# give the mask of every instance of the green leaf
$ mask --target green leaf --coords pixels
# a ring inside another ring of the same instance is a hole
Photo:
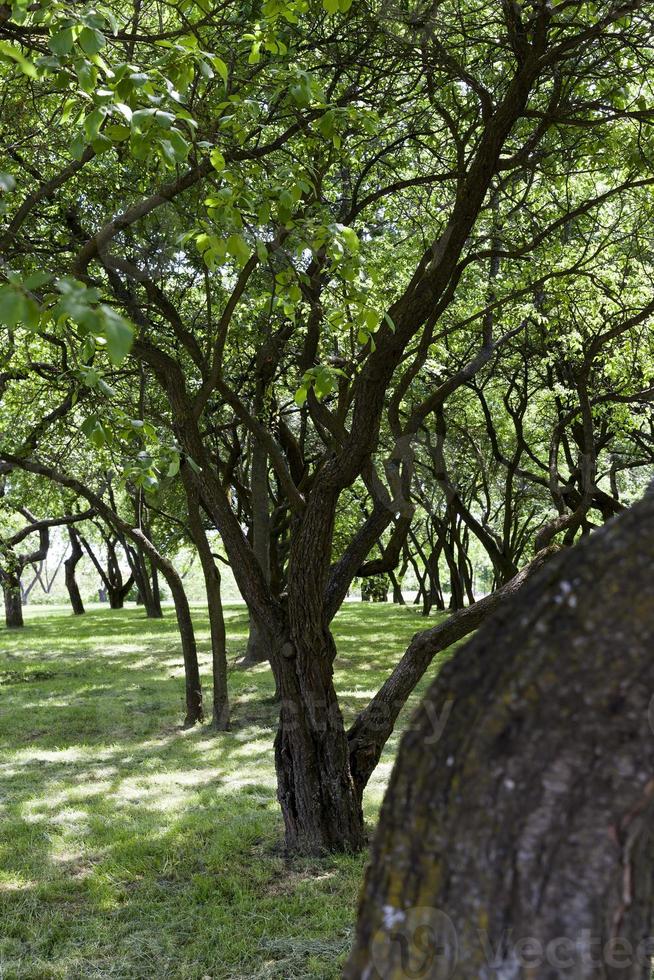
[[[79,161],[81,160],[86,146],[86,142],[81,131],[77,131],[71,141],[69,148],[71,154],[75,160]]]
[[[155,110],[154,121],[160,128],[166,129],[170,129],[175,121],[175,115],[169,112],[160,110]]]
[[[314,384],[314,388],[315,394],[318,399],[321,399],[332,392],[334,385],[333,379],[329,371],[325,370],[320,370],[317,375]]]
[[[359,239],[354,229],[346,226],[340,226],[340,234],[347,248],[353,253],[359,251]]]
[[[99,420],[97,415],[93,414],[82,421],[80,428],[83,434],[88,438],[90,438],[91,434],[98,424]]]
[[[0,172],[0,191],[5,192],[10,192],[14,190],[16,183],[14,177],[8,173]]]
[[[133,130],[137,133],[141,133],[146,131],[153,125],[156,110],[151,108],[143,108],[134,112],[131,119],[131,125]]]
[[[38,289],[44,285],[52,281],[53,277],[50,273],[43,271],[39,271],[32,274],[26,278],[23,284],[25,289],[30,290]]]
[[[91,111],[86,117],[84,121],[84,128],[88,142],[92,142],[98,135],[100,127],[105,117],[105,112],[104,108],[98,107]]]
[[[218,172],[225,170],[226,164],[225,157],[219,149],[213,149],[210,154],[210,161],[213,167]]]
[[[295,392],[294,399],[295,403],[300,407],[302,407],[306,401],[308,392],[307,388],[301,387]]]
[[[243,263],[247,262],[250,256],[250,247],[242,236],[238,234],[232,234],[227,240],[227,252],[239,261]]]
[[[131,350],[134,338],[132,326],[122,317],[108,306],[102,306],[103,318],[103,329],[102,334],[106,340],[107,351],[109,358],[114,366],[119,366]]]
[[[130,128],[124,125],[113,124],[108,126],[107,126],[103,132],[113,143],[118,143],[126,141],[130,136]]]
[[[105,396],[109,397],[113,397],[116,393],[114,388],[109,385],[102,377],[98,377],[98,388]]]
[[[214,55],[211,60],[213,66],[222,80],[226,86],[228,79],[228,70],[227,66],[224,61],[220,58]]]
[[[97,54],[106,44],[106,40],[103,34],[98,30],[84,27],[79,36],[78,42],[85,53],[91,56]]]
[[[190,145],[178,129],[174,128],[169,131],[168,138],[177,162],[182,162],[186,160],[190,151]]]
[[[11,328],[15,327],[17,324],[23,320],[26,310],[26,297],[20,290],[10,285],[0,286],[0,322]]]
[[[37,78],[37,71],[35,65],[23,55],[19,48],[6,41],[0,41],[0,57],[14,61],[25,75],[33,78]]]
[[[112,148],[113,145],[111,140],[104,134],[99,134],[91,143],[93,149],[96,154],[99,155]]]
[[[105,444],[107,440],[105,431],[101,423],[99,421],[90,434],[90,440],[96,448],[102,448]]]
[[[86,61],[80,60],[75,64],[75,69],[81,88],[85,93],[90,94],[94,91],[97,81],[98,74],[97,69],[93,65]]]
[[[74,40],[74,33],[72,27],[67,27],[53,34],[49,39],[48,44],[52,52],[59,56],[64,56],[69,54],[73,48]]]
[[[323,6],[326,11],[330,14],[335,14],[339,9],[339,0],[323,0]]]
[[[202,473],[201,467],[197,463],[190,455],[185,455],[185,461],[196,474]]]

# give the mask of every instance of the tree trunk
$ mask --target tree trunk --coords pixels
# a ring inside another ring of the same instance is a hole
[[[624,515],[548,564],[445,665],[404,737],[385,800],[364,888],[354,951],[344,974],[346,978],[493,978],[643,980],[649,976],[654,903],[652,856],[654,821],[654,742],[651,698],[654,687],[654,499],[652,495]],[[433,722],[450,705],[448,722],[435,738]]]
[[[150,607],[146,608],[146,615],[150,618],[163,618],[163,612],[161,604],[161,595],[158,571],[154,563],[150,560],[149,565],[151,573],[151,589],[152,601]]]
[[[250,612],[249,619],[249,629],[247,646],[244,657],[240,662],[241,667],[250,667],[267,661],[270,657],[270,648],[268,639],[266,633],[258,624],[255,616]]]
[[[226,635],[221,596],[221,579],[219,570],[213,557],[202,521],[197,490],[191,481],[184,472],[182,474],[187,495],[190,533],[199,555],[204,577],[209,615],[212,657],[213,695],[213,728],[218,731],[228,731],[230,726],[230,714],[227,678]]]
[[[126,592],[124,591],[122,586],[118,587],[111,586],[107,589],[110,608],[116,610],[124,608],[124,600]]]
[[[201,682],[198,663],[196,642],[189,605],[182,581],[170,562],[162,559],[162,570],[165,576],[173,598],[181,641],[185,675],[185,688],[186,714],[184,722],[184,727],[190,727],[203,720],[203,708]]]
[[[125,599],[134,583],[134,575],[130,568],[129,578],[124,583],[118,559],[116,546],[120,540],[120,536],[112,541],[107,537],[105,541],[107,548],[107,588],[110,608],[116,610],[123,608]]]
[[[405,600],[402,593],[401,582],[395,575],[392,570],[389,574],[389,578],[393,589],[392,598],[393,604],[406,605]]]
[[[254,440],[252,450],[251,484],[252,506],[252,539],[253,550],[264,576],[265,582],[269,585],[271,576],[270,557],[270,541],[271,525],[269,511],[268,472],[268,456],[266,450],[258,440]],[[256,621],[256,617],[250,613],[248,645],[241,666],[250,666],[267,661],[271,655],[265,632]]]
[[[137,559],[139,573],[137,577],[135,568],[134,574],[139,587],[140,597],[146,613],[146,617],[152,619],[163,619],[163,613],[161,605],[156,568],[149,562],[144,555],[138,554]]]
[[[336,649],[329,629],[319,630],[312,629],[311,617],[307,616],[301,629],[292,631],[290,638],[279,637],[271,646],[275,652],[272,660],[280,702],[280,721],[275,743],[275,759],[278,784],[278,796],[285,823],[287,849],[294,853],[319,854],[330,851],[358,851],[364,846],[363,816],[349,768],[347,739],[332,679],[332,665]]]
[[[84,614],[85,610],[76,577],[76,568],[83,555],[83,550],[80,543],[79,538],[75,530],[69,526],[68,530],[71,546],[71,551],[70,556],[64,561],[65,577],[65,583],[69,596],[74,616]]]
[[[141,549],[131,546],[123,534],[121,541],[124,550],[137,588],[137,596],[136,603],[144,606],[147,618],[156,619],[163,618],[158,583],[158,575],[156,567]],[[152,540],[150,526],[144,522],[141,530],[148,540]]]
[[[22,628],[24,624],[22,608],[22,601],[20,583],[20,579],[10,574],[5,574],[3,577],[3,584],[5,611],[6,626],[9,628]]]

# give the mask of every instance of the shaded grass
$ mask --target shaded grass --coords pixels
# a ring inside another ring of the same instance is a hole
[[[283,826],[276,801],[272,745],[276,716],[273,681],[267,665],[242,672],[232,663],[245,647],[248,621],[243,606],[226,607],[234,731],[215,736],[206,726],[183,732],[183,671],[172,609],[162,621],[146,621],[141,610],[91,610],[83,617],[72,617],[67,610],[29,609],[24,631],[0,632],[0,979],[35,978],[172,978],[179,980],[336,980],[347,952],[365,855],[286,861],[282,850]],[[413,609],[347,603],[334,624],[338,648],[336,681],[347,722],[351,720],[382,682],[413,633],[426,623]],[[366,818],[373,826],[397,742],[394,734],[365,796]],[[194,607],[207,702],[211,693],[207,610]]]

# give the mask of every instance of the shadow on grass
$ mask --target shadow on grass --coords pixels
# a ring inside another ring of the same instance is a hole
[[[276,800],[272,745],[277,713],[272,676],[267,666],[230,672],[234,731],[216,735],[201,727],[182,732],[183,676],[178,638],[172,610],[160,621],[146,621],[141,610],[91,611],[84,617],[29,611],[25,631],[0,633],[0,977],[9,978],[156,978],[231,980],[336,980],[346,952],[364,856],[343,856],[287,863],[282,852],[283,829]],[[347,720],[369,700],[424,619],[412,611],[390,607],[347,605],[334,624],[339,653],[335,674]],[[248,619],[242,606],[226,609],[229,657],[232,662],[245,646]],[[194,608],[203,680],[210,692],[210,653],[206,610]],[[390,745],[367,797],[367,818],[375,818],[394,745]]]

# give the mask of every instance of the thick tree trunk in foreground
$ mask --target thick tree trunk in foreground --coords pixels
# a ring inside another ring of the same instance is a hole
[[[6,574],[3,578],[3,584],[5,611],[5,619],[7,628],[22,628],[24,624],[22,608],[22,598],[20,584],[20,579]]]
[[[651,974],[646,942],[653,926],[654,737],[650,704],[654,687],[654,498],[649,497],[617,520],[549,563],[443,668],[404,738],[385,801],[364,888],[354,951],[345,972],[345,978],[489,978],[644,980]],[[435,742],[432,721],[451,704],[447,725]]]
[[[76,578],[76,568],[83,555],[83,550],[77,532],[70,526],[68,530],[71,546],[71,553],[64,563],[65,575],[65,583],[69,596],[73,613],[75,615],[82,615],[85,611],[82,598]]]

